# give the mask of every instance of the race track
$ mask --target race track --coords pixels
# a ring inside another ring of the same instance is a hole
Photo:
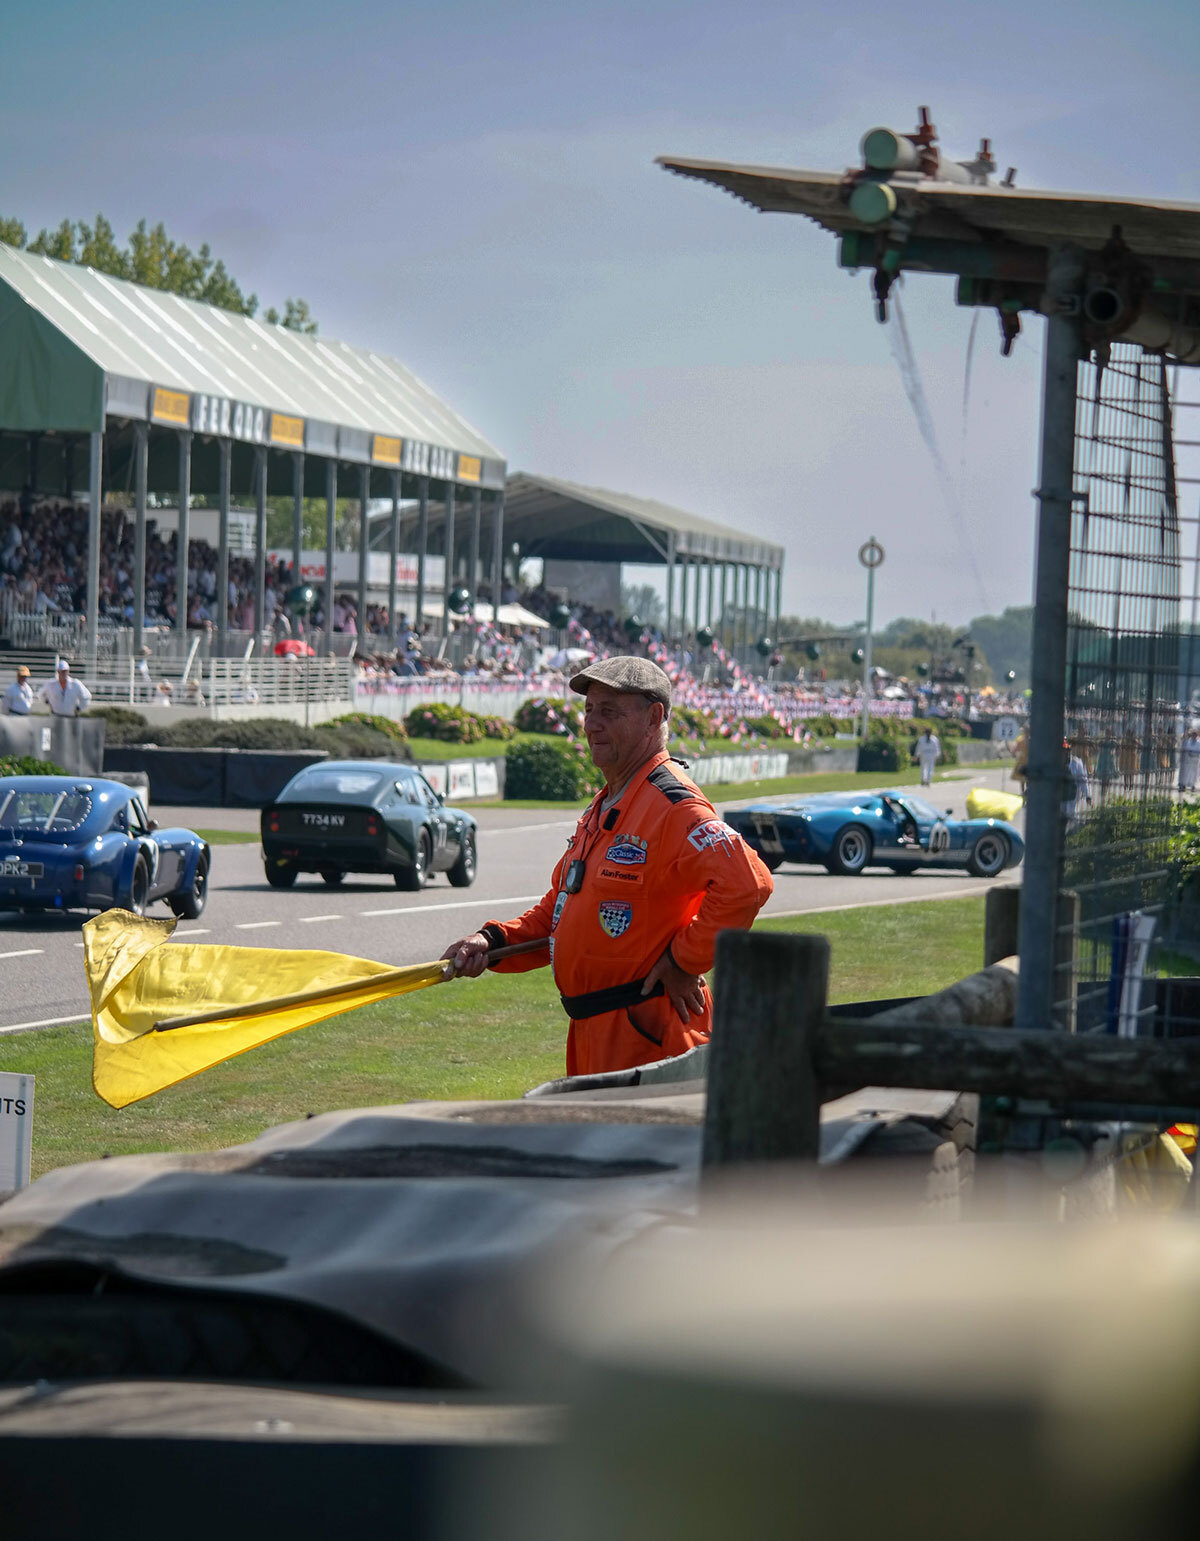
[[[573,813],[494,808],[479,810],[479,875],[472,889],[455,889],[439,874],[421,894],[402,893],[389,881],[350,877],[333,889],[314,876],[301,878],[293,890],[272,890],[266,886],[258,844],[214,846],[209,903],[198,923],[180,922],[175,937],[266,948],[326,948],[397,965],[436,958],[450,942],[491,918],[510,918],[541,896],[576,817]],[[83,916],[0,916],[0,1033],[84,1019],[89,1011],[79,932]],[[979,894],[990,885],[966,874],[927,871],[908,876],[869,871],[860,877],[834,877],[820,868],[784,867],[775,874],[775,892],[764,913],[783,914]],[[177,809],[152,809],[159,822],[193,827],[257,830],[259,816],[255,810]],[[1002,786],[1003,771],[991,771],[936,785],[930,801],[963,817],[967,791],[974,785]],[[168,915],[160,903],[150,913]],[[997,881],[1013,881],[1011,871]]]

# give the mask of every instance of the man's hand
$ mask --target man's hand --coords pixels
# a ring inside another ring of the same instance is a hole
[[[441,956],[453,963],[456,976],[463,977],[478,977],[486,968],[487,955],[491,945],[486,937],[480,932],[475,932],[451,944]]]
[[[642,995],[647,996],[661,979],[666,995],[671,1002],[681,1022],[687,1023],[690,1015],[702,1015],[704,1008],[704,985],[703,976],[689,973],[678,966],[671,957],[668,946],[645,978]]]

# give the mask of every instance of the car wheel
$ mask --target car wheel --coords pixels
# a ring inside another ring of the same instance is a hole
[[[279,889],[291,888],[295,883],[297,876],[297,867],[287,862],[268,862],[265,867],[266,880],[271,887]]]
[[[1003,834],[989,830],[979,836],[972,850],[968,863],[968,869],[974,876],[986,878],[994,877],[1004,870],[1009,858],[1009,842]]]
[[[337,887],[342,883],[345,877],[345,872],[341,870],[326,870],[321,872],[321,878],[326,885],[332,887]]]
[[[139,855],[135,862],[126,908],[136,915],[144,915],[148,902],[150,883],[150,875],[149,868],[144,857]]]
[[[477,859],[476,842],[474,830],[468,829],[464,831],[459,857],[448,872],[449,883],[457,887],[468,887],[474,882],[477,870]]]
[[[429,835],[425,830],[420,830],[413,863],[409,866],[395,871],[394,878],[396,887],[406,891],[419,891],[424,887],[428,876],[431,854]]]
[[[826,864],[830,872],[839,875],[859,875],[866,866],[872,853],[872,842],[868,831],[861,826],[851,824],[842,829],[835,839]]]
[[[174,896],[169,901],[173,913],[179,918],[195,920],[203,913],[207,898],[209,862],[207,854],[201,853],[197,861],[196,869],[191,888],[188,892]]]

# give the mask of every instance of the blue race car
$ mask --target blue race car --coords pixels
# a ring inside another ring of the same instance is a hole
[[[101,910],[120,906],[141,915],[152,901],[164,900],[179,918],[196,919],[205,907],[211,856],[208,845],[194,833],[182,828],[161,829],[148,817],[135,789],[99,778],[48,776],[0,777],[0,910]]]
[[[993,877],[1023,860],[1024,840],[1013,824],[991,818],[957,819],[944,815],[923,799],[906,793],[848,793],[807,796],[788,803],[759,803],[726,814],[726,821],[743,836],[773,872],[784,862],[824,865],[833,874],[857,875],[869,866],[884,866],[898,873],[911,873],[923,868],[964,869],[979,877]]]

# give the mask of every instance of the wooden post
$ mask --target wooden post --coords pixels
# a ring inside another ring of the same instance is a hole
[[[1018,885],[992,887],[987,893],[985,899],[984,968],[988,967],[1018,952],[1018,938],[1021,889]]]
[[[825,937],[727,931],[719,935],[716,952],[716,1005],[710,1055],[702,1160],[707,1167],[781,1160],[816,1160],[819,1150],[820,1095],[812,1060],[812,1039],[825,1020],[830,946]]]

